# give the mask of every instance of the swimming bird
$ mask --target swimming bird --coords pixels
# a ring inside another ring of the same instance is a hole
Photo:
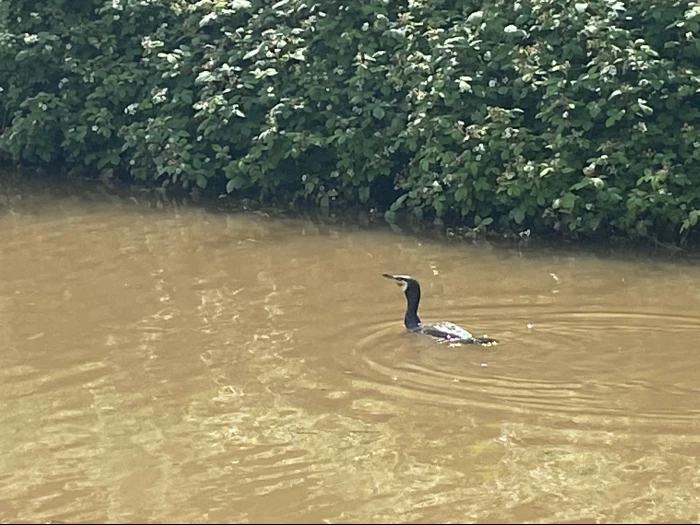
[[[433,324],[422,324],[417,312],[421,296],[421,291],[419,282],[411,277],[406,275],[396,275],[384,273],[383,276],[396,282],[403,290],[407,300],[407,307],[404,319],[404,323],[407,330],[414,332],[423,333],[439,339],[443,342],[456,342],[470,344],[490,345],[499,342],[496,340],[485,336],[475,336],[463,328],[451,322],[440,322]]]

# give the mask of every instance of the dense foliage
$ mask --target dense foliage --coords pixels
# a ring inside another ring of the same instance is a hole
[[[17,162],[122,174],[142,181],[223,189],[229,192],[325,206],[381,203],[390,204],[389,214],[405,208],[419,217],[460,221],[475,227],[576,233],[613,232],[677,240],[697,226],[700,208],[700,2],[684,0],[623,2],[615,0],[358,0],[350,3],[333,0],[106,0],[0,1],[0,155]]]

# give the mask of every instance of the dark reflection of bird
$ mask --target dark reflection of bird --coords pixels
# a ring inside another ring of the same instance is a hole
[[[496,344],[497,340],[484,336],[475,336],[468,331],[450,322],[441,322],[433,324],[422,324],[418,316],[417,312],[421,296],[420,286],[417,280],[405,275],[394,275],[384,273],[384,277],[394,280],[403,290],[407,300],[407,307],[404,320],[404,324],[409,331],[427,334],[445,342],[449,341],[462,343],[486,345]]]

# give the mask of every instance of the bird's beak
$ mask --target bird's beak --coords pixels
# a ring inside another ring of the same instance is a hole
[[[387,273],[382,273],[383,277],[394,280],[396,285],[398,286],[402,286],[403,282],[403,281],[399,279],[395,276]]]

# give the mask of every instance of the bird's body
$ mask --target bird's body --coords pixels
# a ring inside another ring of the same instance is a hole
[[[420,286],[417,280],[405,275],[401,275],[383,274],[384,277],[394,280],[403,290],[407,300],[407,307],[404,319],[404,324],[408,331],[426,334],[446,342],[449,341],[470,344],[488,345],[497,343],[497,340],[484,336],[475,336],[463,328],[451,322],[440,322],[432,324],[423,324],[418,316],[417,312],[420,301],[421,293]]]

